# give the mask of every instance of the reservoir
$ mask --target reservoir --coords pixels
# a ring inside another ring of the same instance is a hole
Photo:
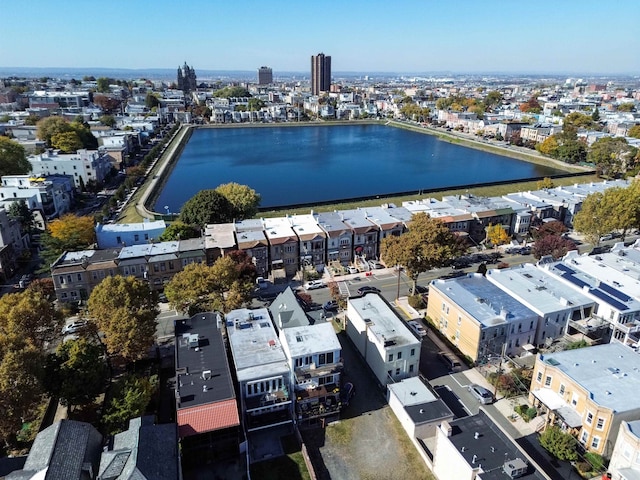
[[[155,211],[164,213],[167,207],[172,212],[178,212],[183,204],[200,190],[215,188],[221,184],[232,182],[248,185],[262,196],[261,208],[336,201],[361,197],[384,196],[399,193],[500,181],[520,180],[559,174],[560,170],[449,143],[434,136],[382,125],[338,125],[317,127],[211,128],[196,129],[176,162],[155,202]]]

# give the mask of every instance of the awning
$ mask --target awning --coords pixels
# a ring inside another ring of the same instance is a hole
[[[281,259],[279,260],[273,260],[272,263],[273,265],[278,264],[282,264],[285,262]]]
[[[578,428],[582,426],[582,417],[577,413],[573,407],[566,403],[558,393],[548,388],[534,389],[531,393],[537,398],[550,410],[556,413],[566,425],[572,428]]]

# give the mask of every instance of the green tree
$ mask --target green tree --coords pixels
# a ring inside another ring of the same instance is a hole
[[[251,218],[257,213],[261,198],[261,197],[256,191],[245,185],[241,185],[234,182],[229,183],[218,186],[215,190],[218,193],[224,196],[231,204],[235,210],[235,218],[238,219]]]
[[[562,432],[559,427],[554,425],[546,428],[544,432],[539,437],[540,445],[556,458],[565,461],[574,461],[578,459],[577,448],[577,441],[571,434]]]
[[[37,137],[45,142],[49,145],[51,145],[51,138],[56,134],[68,132],[72,130],[70,123],[61,117],[54,116],[44,118],[38,122],[36,131]]]
[[[67,340],[60,344],[55,354],[50,354],[45,365],[45,387],[50,394],[60,397],[61,403],[71,409],[77,405],[87,405],[93,402],[104,390],[107,373],[106,365],[102,357],[102,350],[99,345],[92,343],[85,338]]]
[[[594,121],[592,122],[597,122],[600,120],[600,116],[598,108],[596,107],[591,116],[591,119]]]
[[[617,107],[617,111],[622,112],[632,112],[635,110],[635,106],[633,102],[626,102],[619,104]]]
[[[389,236],[381,241],[381,256],[387,265],[399,265],[404,267],[407,274],[413,282],[412,291],[415,294],[415,287],[420,274],[429,270],[445,266],[447,262],[465,252],[466,248],[460,238],[451,232],[441,220],[432,218],[424,213],[416,213],[407,227],[409,231],[400,236]]]
[[[258,98],[253,97],[248,100],[248,110],[251,111],[258,111],[262,109],[265,105],[264,101]]]
[[[595,165],[604,175],[615,176],[625,173],[629,168],[636,153],[635,149],[629,145],[626,139],[622,137],[605,137],[599,139],[593,143],[587,156],[587,160]]]
[[[99,331],[103,333],[103,342],[109,354],[118,356],[127,361],[137,360],[146,356],[148,350],[153,345],[156,328],[156,318],[159,312],[154,296],[147,283],[132,277],[113,276],[106,278],[92,290],[88,303],[88,312],[91,321]]]
[[[630,128],[628,132],[628,136],[634,138],[640,138],[640,124],[636,124]]]
[[[116,118],[112,115],[104,115],[99,118],[99,120],[103,125],[114,128],[116,124]]]
[[[29,208],[25,200],[21,199],[21,200],[11,203],[7,211],[8,216],[16,220],[20,223],[22,231],[25,232],[30,233],[34,227],[34,223],[33,212]]]
[[[102,93],[106,93],[110,92],[110,84],[112,83],[112,79],[104,77],[99,77],[96,82],[97,84],[97,91]]]
[[[236,210],[228,199],[215,190],[210,189],[200,191],[185,203],[182,207],[179,219],[184,223],[197,226],[201,228],[208,224],[225,223],[232,221],[236,215]]]
[[[596,192],[586,197],[583,202],[580,211],[575,215],[573,225],[575,230],[585,236],[589,243],[595,245],[599,245],[601,235],[611,232],[611,213],[603,200],[604,194],[600,192]]]
[[[4,136],[0,136],[0,177],[6,175],[19,175],[29,173],[33,168],[27,159],[24,147],[18,143]]]
[[[238,86],[228,86],[216,91],[213,94],[214,97],[224,98],[239,97],[251,97],[250,92],[246,88]]]
[[[180,221],[176,221],[171,223],[159,237],[158,240],[163,241],[168,241],[183,240],[192,238],[196,238],[200,236],[200,231],[197,229]]]
[[[160,105],[160,102],[156,95],[150,92],[146,94],[145,101],[145,106],[150,110]]]
[[[69,132],[59,133],[52,136],[51,139],[51,146],[59,150],[64,153],[71,153],[75,152],[79,149],[84,148],[81,140],[77,133],[73,131]]]
[[[255,271],[252,277],[242,256],[236,257],[229,254],[220,258],[210,267],[204,264],[196,263],[187,266],[173,277],[165,287],[164,291],[171,305],[177,309],[192,315],[204,311],[218,311],[227,312],[248,305],[251,300],[251,293],[254,287]]]
[[[132,375],[128,375],[116,383],[113,388],[112,397],[107,407],[106,412],[103,418],[103,422],[109,434],[115,434],[127,429],[129,420],[144,414],[157,389],[158,385],[157,377],[145,378]]]
[[[491,109],[497,106],[502,102],[503,96],[499,91],[490,91],[492,92],[488,92],[484,100],[485,106],[486,104],[487,109]]]
[[[572,112],[567,115],[564,119],[563,123],[563,127],[570,126],[576,128],[580,128],[591,129],[595,127],[595,123],[591,115],[587,115],[579,112]]]

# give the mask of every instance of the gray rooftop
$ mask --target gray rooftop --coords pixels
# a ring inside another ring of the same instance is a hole
[[[594,300],[580,292],[572,289],[568,289],[566,285],[553,276],[531,264],[524,264],[506,269],[490,269],[486,275],[487,279],[514,297],[541,316],[582,306],[587,307],[595,304]]]
[[[123,247],[120,252],[119,258],[124,259],[140,257],[145,257],[169,254],[176,254],[179,250],[179,241],[171,241],[169,242],[161,242],[152,244],[134,245]]]
[[[229,341],[239,382],[269,377],[283,374],[287,375],[290,370],[283,350],[281,346],[267,308],[251,309],[235,309],[225,316]]]
[[[397,383],[387,385],[387,387],[403,405],[405,411],[410,417],[414,424],[418,425],[448,418],[453,418],[454,415],[445,403],[431,391],[429,387],[423,383],[419,377],[409,377]]]
[[[210,312],[195,315],[189,319],[177,321],[175,328],[176,362],[178,390],[180,397],[180,408],[184,408],[227,400],[236,398],[221,331],[218,327],[217,314]]]
[[[559,369],[589,392],[594,402],[618,413],[640,409],[640,398],[637,394],[640,389],[640,355],[636,353],[630,348],[618,342],[600,345],[538,356],[540,360]]]
[[[331,237],[337,236],[346,231],[351,233],[351,229],[342,221],[342,216],[337,212],[323,212],[315,214],[318,223],[327,233]]]
[[[341,346],[331,322],[327,322],[310,325],[283,329],[282,333],[288,346],[291,358],[295,358],[319,352],[340,351]]]
[[[473,318],[484,326],[489,327],[525,319],[538,318],[535,313],[519,301],[490,282],[480,274],[467,274],[466,276],[452,279],[440,279],[432,281],[431,288],[436,288]]]
[[[474,465],[474,456],[476,465],[481,464],[483,472],[480,476],[484,480],[503,480],[509,477],[503,472],[502,467],[506,460],[513,460],[517,458],[526,460],[525,456],[516,446],[485,413],[482,409],[477,415],[469,416],[451,421],[452,433],[450,441],[469,465]],[[530,465],[527,474],[518,478],[525,479],[537,479],[544,480],[544,476]]]
[[[288,287],[276,297],[269,307],[269,311],[273,319],[277,329],[285,329],[293,327],[306,326],[315,322],[310,318],[299,303],[298,298],[290,287]]]

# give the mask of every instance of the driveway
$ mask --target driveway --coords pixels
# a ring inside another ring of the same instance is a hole
[[[326,429],[316,428],[302,432],[317,473],[320,480],[349,480],[403,478],[422,479],[434,479],[386,402],[383,392],[378,388],[373,376],[344,332],[338,335],[341,344],[345,368],[343,375],[343,382],[352,382],[356,390],[348,406],[343,409],[340,421],[329,424]]]

